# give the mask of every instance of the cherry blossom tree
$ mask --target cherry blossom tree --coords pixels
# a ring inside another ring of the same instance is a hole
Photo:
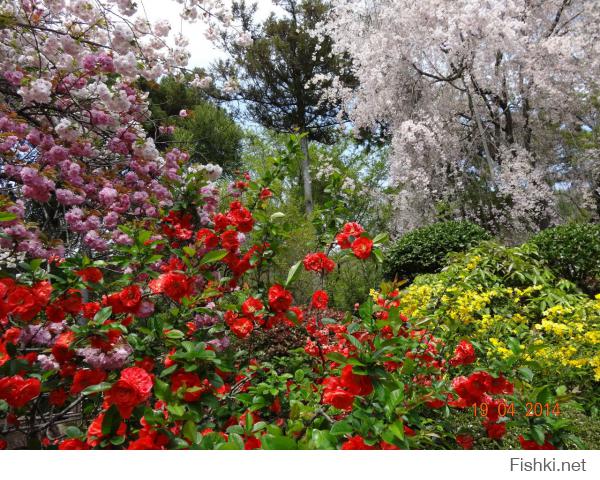
[[[360,85],[357,90],[335,89],[329,94],[342,95],[355,122],[362,126],[384,122],[391,132],[394,153],[390,174],[401,192],[394,198],[398,211],[398,228],[405,229],[433,220],[441,211],[453,217],[475,219],[497,230],[508,229],[534,230],[560,220],[556,200],[557,187],[570,192],[583,209],[589,208],[593,196],[586,174],[574,173],[566,162],[559,131],[586,128],[578,118],[597,82],[600,65],[600,3],[580,0],[508,0],[500,2],[473,0],[446,1],[430,0],[417,2],[400,0],[360,1],[336,0],[333,16],[323,31],[335,39],[336,49],[352,55]]]
[[[184,38],[172,32],[167,20],[151,23],[133,0],[17,0],[0,4],[0,174],[1,248],[36,257],[47,257],[63,253],[64,247],[85,248],[101,252],[112,242],[127,243],[131,241],[117,226],[133,217],[158,217],[161,209],[172,204],[168,184],[177,179],[180,163],[187,160],[187,155],[175,149],[161,155],[141,126],[148,118],[146,95],[135,86],[139,78],[154,81],[164,74],[175,73],[186,66],[189,56]],[[224,7],[217,1],[181,1],[184,16],[192,20],[201,18],[212,24],[229,19]]]

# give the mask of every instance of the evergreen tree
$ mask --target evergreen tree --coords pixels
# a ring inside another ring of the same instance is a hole
[[[227,30],[221,33],[222,47],[229,53],[229,58],[218,62],[212,72],[216,79],[224,83],[222,100],[241,102],[237,113],[279,133],[294,132],[302,134],[302,146],[304,157],[301,168],[305,208],[306,214],[313,210],[313,198],[310,168],[309,140],[329,144],[335,140],[335,131],[339,123],[340,103],[334,99],[322,99],[322,92],[331,85],[334,77],[350,88],[355,83],[349,60],[343,55],[333,55],[330,37],[317,35],[314,30],[317,25],[325,20],[330,12],[330,3],[322,0],[284,0],[276,3],[285,13],[279,16],[273,13],[262,23],[256,23],[256,5],[248,5],[245,1],[233,2],[234,17],[242,26],[247,41],[240,41],[240,31]]]

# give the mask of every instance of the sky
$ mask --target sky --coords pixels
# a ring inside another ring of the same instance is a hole
[[[172,32],[177,32],[182,31],[183,35],[189,40],[189,44],[188,49],[191,54],[189,68],[200,67],[206,67],[213,61],[219,57],[220,52],[212,46],[211,42],[205,38],[203,25],[202,21],[191,24],[187,22],[183,22],[179,16],[182,6],[174,0],[137,0],[140,7],[140,13],[143,13],[142,4],[151,23],[165,19],[169,21],[172,27]],[[254,0],[258,5],[258,20],[266,18],[270,12],[276,9],[271,0]]]

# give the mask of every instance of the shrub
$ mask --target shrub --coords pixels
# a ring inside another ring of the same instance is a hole
[[[529,245],[513,248],[507,248],[488,241],[464,254],[457,255],[444,271],[438,274],[418,276],[408,289],[401,291],[401,303],[403,310],[413,322],[421,322],[424,328],[442,326],[457,335],[464,335],[473,339],[492,363],[497,362],[501,367],[525,375],[530,382],[539,382],[541,386],[550,378],[566,386],[591,385],[580,394],[588,398],[598,398],[596,383],[600,378],[600,356],[597,349],[600,339],[600,296],[593,300],[582,293],[573,283],[558,277],[544,265],[533,246]]]
[[[396,277],[412,279],[419,274],[439,272],[445,265],[447,254],[451,252],[462,252],[481,241],[490,239],[489,233],[482,228],[472,223],[464,221],[447,221],[416,229],[403,236],[388,250],[384,264],[384,271],[386,278],[392,279]]]
[[[588,293],[595,293],[600,291],[600,224],[570,224],[546,229],[531,239],[530,243],[536,245],[541,256],[556,274],[575,283]]]

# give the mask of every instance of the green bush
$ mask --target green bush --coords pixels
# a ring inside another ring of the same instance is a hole
[[[464,221],[447,221],[416,229],[401,237],[396,243],[391,246],[387,252],[384,264],[384,273],[387,279],[411,279],[420,274],[439,272],[446,264],[446,255],[451,252],[463,252],[481,241],[490,239],[490,234],[482,228],[472,223]]]
[[[564,385],[570,390],[578,388],[578,400],[589,409],[600,407],[600,349],[600,295],[593,299],[581,292],[574,283],[559,277],[540,259],[535,246],[528,244],[511,248],[488,242],[483,242],[467,252],[453,255],[447,267],[440,273],[417,276],[411,285],[400,292],[402,311],[411,321],[425,328],[446,330],[460,337],[470,338],[478,347],[483,361],[499,365],[500,371],[515,372],[531,377],[528,381],[541,387],[550,379],[558,385]]]
[[[600,224],[570,224],[546,229],[529,241],[537,247],[540,255],[556,274],[575,283],[588,293],[592,294],[600,291]]]

